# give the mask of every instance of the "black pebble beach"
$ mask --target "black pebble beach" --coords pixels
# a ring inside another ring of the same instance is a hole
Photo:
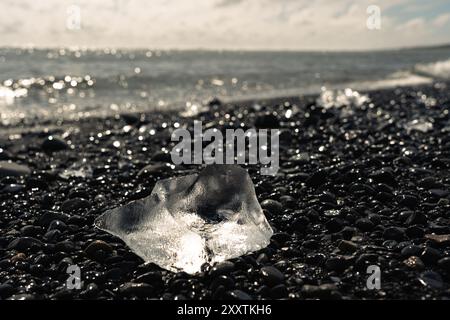
[[[256,167],[248,167],[259,200],[274,231],[270,245],[265,249],[212,266],[205,264],[202,273],[194,275],[165,271],[152,264],[145,264],[120,239],[93,227],[93,220],[106,210],[149,195],[157,180],[200,171],[198,166],[172,166],[169,152],[172,148],[170,137],[175,125],[192,127],[194,118],[181,118],[177,112],[153,112],[100,119],[90,118],[74,121],[33,123],[29,120],[21,125],[0,128],[0,299],[358,299],[450,299],[450,104],[449,83],[435,83],[415,88],[410,87],[368,92],[370,101],[344,114],[340,108],[323,108],[315,103],[315,97],[261,101],[256,109],[252,101],[227,105],[213,100],[208,110],[196,116],[205,126],[221,129],[242,127],[277,128],[282,130],[280,137],[280,169],[275,177],[260,175]],[[83,282],[80,290],[69,290],[66,285],[69,265],[79,265]],[[372,265],[379,266],[381,273],[381,290],[367,288],[367,268]],[[407,130],[404,125],[417,119],[424,119],[433,125],[427,130]],[[290,109],[295,111],[289,119],[284,115]]]

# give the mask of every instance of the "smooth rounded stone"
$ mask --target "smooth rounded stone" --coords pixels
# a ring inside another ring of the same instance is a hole
[[[341,231],[344,225],[344,223],[342,219],[338,218],[332,218],[326,222],[325,225],[325,226],[328,230],[328,231],[333,233]]]
[[[10,261],[13,263],[17,262],[18,261],[25,261],[26,259],[26,255],[23,253],[19,253],[17,254],[12,257],[11,257]]]
[[[379,183],[384,183],[388,185],[393,186],[397,185],[397,182],[394,174],[391,168],[382,168],[384,169],[377,170],[371,173],[369,176],[371,178],[375,181]]]
[[[62,232],[60,230],[56,229],[48,231],[43,235],[44,240],[51,242],[57,241],[60,237]]]
[[[258,264],[265,264],[269,262],[269,258],[265,253],[261,253],[257,258],[256,260]]]
[[[332,292],[337,290],[337,288],[335,284],[330,284],[312,285],[304,284],[301,290],[301,293],[304,297],[309,298],[327,298],[331,297],[332,293]]]
[[[440,268],[448,273],[450,273],[450,257],[446,257],[441,259],[437,263]]]
[[[428,221],[426,215],[425,215],[421,212],[414,212],[406,219],[405,223],[410,226],[412,225],[419,224],[423,225],[427,223]]]
[[[92,299],[96,297],[98,295],[99,291],[98,285],[94,283],[89,283],[84,290],[80,292],[80,297],[87,299]]]
[[[66,230],[67,229],[67,225],[63,222],[59,220],[53,220],[50,224],[47,230],[48,231],[54,230],[58,230],[62,232]]]
[[[416,270],[423,270],[425,267],[424,263],[422,261],[419,257],[415,256],[410,256],[409,258],[403,261],[403,262],[408,268]]]
[[[1,193],[17,193],[24,190],[25,189],[25,185],[21,184],[9,184],[4,187],[4,188],[0,190]]]
[[[310,219],[308,217],[304,216],[297,216],[299,217],[295,217],[293,222],[292,225],[291,224],[293,230],[299,232],[304,232],[307,230],[310,223]]]
[[[347,268],[349,264],[347,259],[345,257],[341,256],[334,256],[336,257],[331,257],[327,259],[325,263],[325,267],[329,270],[338,272],[342,272]]]
[[[435,234],[427,234],[426,233],[425,238],[440,246],[444,246],[442,247],[449,246],[450,244],[450,234],[441,234],[443,235]]]
[[[81,209],[83,209],[91,207],[91,203],[89,201],[82,198],[75,198],[64,201],[63,204],[62,202],[61,209],[62,211],[67,213],[75,211]]]
[[[325,191],[323,193],[319,195],[319,200],[322,202],[336,204],[336,197],[333,193]]]
[[[154,287],[146,283],[138,283],[128,282],[124,284],[119,288],[120,295],[121,294],[127,296],[147,297],[152,295],[154,291]]]
[[[235,265],[233,262],[229,261],[224,261],[214,265],[211,269],[209,273],[209,274],[212,278],[217,277],[221,275],[227,275],[234,271],[235,267]]]
[[[4,161],[0,161],[0,177],[15,176],[13,177],[24,176],[28,176],[31,172],[30,168],[26,165],[22,165],[11,162]]]
[[[319,253],[313,252],[312,253],[308,253],[305,258],[305,262],[312,265],[321,265],[326,261],[326,257],[323,253]]]
[[[283,207],[281,203],[275,200],[269,199],[267,199],[263,201],[262,200],[261,205],[262,209],[264,209],[268,211],[273,215],[282,213],[283,211]]]
[[[54,135],[51,135],[46,138],[43,142],[41,146],[42,149],[46,152],[52,152],[64,150],[69,148],[69,146],[66,141],[62,138],[58,136]]]
[[[55,244],[55,250],[57,251],[69,253],[76,251],[78,249],[77,245],[73,242],[69,240],[64,240]]]
[[[411,209],[416,208],[419,202],[419,200],[417,197],[410,195],[401,195],[397,197],[397,200],[400,205],[407,207]]]
[[[436,272],[432,271],[425,271],[419,275],[419,282],[425,286],[431,287],[432,288],[439,289],[443,288],[444,285],[443,280],[440,274]]]
[[[424,246],[412,245],[408,245],[401,250],[401,255],[405,257],[415,256],[419,256],[422,252],[424,248],[422,247]]]
[[[99,251],[103,251],[108,253],[112,253],[113,252],[113,248],[107,243],[104,241],[100,240],[96,240],[92,242],[91,242],[84,250],[87,256],[92,257],[90,256],[95,256],[95,254]]]
[[[20,232],[22,236],[31,237],[35,236],[41,233],[42,232],[42,228],[38,226],[30,225],[26,225],[20,229]]]
[[[16,292],[17,289],[13,286],[12,285],[7,283],[2,283],[4,284],[0,284],[0,298],[4,299],[12,295]]]
[[[269,286],[275,286],[282,283],[284,280],[284,274],[276,268],[271,266],[265,266],[260,269],[260,273],[262,277],[264,283],[265,283]]]
[[[38,298],[37,296],[33,294],[23,293],[21,294],[17,294],[10,297],[6,300],[37,300]]]
[[[414,225],[409,227],[405,230],[406,235],[410,238],[421,238],[423,237],[425,232],[424,229],[419,226]]]
[[[227,293],[228,297],[233,300],[253,300],[251,296],[243,291],[241,290],[232,290]]]
[[[405,233],[403,229],[396,227],[389,227],[385,229],[383,233],[383,238],[387,240],[393,240],[400,241],[404,239]]]
[[[52,211],[45,211],[43,214],[38,217],[35,223],[37,225],[43,227],[48,228],[51,223],[55,220],[58,220],[63,222],[67,222],[67,220],[71,217],[68,215],[63,213]]]
[[[256,119],[255,120],[255,127],[259,129],[269,128],[276,128],[280,127],[279,118],[278,120],[277,116],[272,113],[267,112],[267,113],[262,114],[258,115]]]
[[[424,248],[420,256],[422,260],[425,264],[436,264],[439,259],[442,258],[442,255],[440,251],[436,249],[429,247],[425,247],[427,248]]]
[[[17,238],[10,242],[6,249],[10,250],[25,251],[29,249],[38,249],[42,247],[43,243],[39,240],[35,238],[31,237],[19,237],[21,238]]]
[[[216,277],[211,284],[210,288],[211,288],[212,291],[215,291],[219,286],[223,286],[226,290],[230,290],[234,288],[235,284],[234,280],[230,277],[225,275],[221,275],[221,276]]]
[[[270,288],[269,294],[271,298],[276,299],[280,299],[284,298],[288,296],[288,291],[287,287],[283,284],[280,284]]]
[[[352,253],[358,250],[359,246],[355,243],[351,241],[343,240],[341,240],[338,246],[338,247],[341,252],[348,253]]]
[[[276,241],[277,243],[282,245],[286,243],[287,241],[291,240],[292,236],[285,232],[277,232],[279,233],[275,233],[272,235],[272,239]]]
[[[430,189],[429,192],[430,195],[439,198],[443,198],[447,197],[450,193],[448,190],[440,189]]]
[[[327,181],[327,175],[328,175],[327,171],[323,170],[318,170],[312,174],[307,178],[306,183],[308,186],[313,187],[318,187],[326,183]]]
[[[157,271],[150,271],[148,272],[140,275],[136,278],[136,282],[139,282],[151,284],[153,287],[157,288],[163,286],[164,284],[163,278],[161,272]]]
[[[434,177],[427,177],[420,180],[419,179],[418,185],[423,188],[427,189],[438,188],[442,186],[442,183],[438,182]]]
[[[360,218],[362,219],[358,219],[355,224],[358,229],[365,232],[369,232],[373,230],[375,226],[373,222],[369,219],[365,218]]]

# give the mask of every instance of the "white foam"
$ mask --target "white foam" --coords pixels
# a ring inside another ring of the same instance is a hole
[[[441,79],[450,79],[450,59],[447,60],[434,62],[435,63],[421,64],[417,64],[414,69],[418,73],[430,76]]]

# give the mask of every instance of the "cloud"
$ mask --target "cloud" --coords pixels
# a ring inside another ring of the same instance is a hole
[[[445,26],[450,20],[450,14],[448,13],[444,14],[443,14],[436,17],[432,22],[433,25],[439,28]]]
[[[150,1],[132,0],[72,0],[69,5],[76,4],[80,6],[82,27],[80,31],[70,31],[66,29],[67,12],[68,2],[56,0],[37,1],[29,0],[1,0],[0,5],[0,30],[9,29],[0,36],[0,45],[22,45],[33,43],[38,46],[94,46],[180,48],[273,49],[369,49],[385,47],[414,45],[449,40],[443,31],[448,25],[449,15],[436,13],[433,20],[420,16],[420,11],[406,19],[402,18],[402,12],[418,2],[413,0],[376,0],[381,9],[381,30],[368,30],[366,26],[367,15],[366,10],[369,5],[373,4],[373,0],[337,0],[333,1],[319,0],[198,0],[194,2],[182,0],[154,0]]]

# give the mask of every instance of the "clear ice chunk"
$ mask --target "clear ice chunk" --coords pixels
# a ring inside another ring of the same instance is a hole
[[[267,246],[273,233],[257,199],[252,181],[246,170],[236,165],[211,165],[204,168],[200,173],[158,181],[151,194],[146,198],[131,202],[126,205],[106,212],[96,219],[95,226],[120,238],[138,255],[147,262],[152,262],[169,271],[182,271],[192,274],[200,271],[202,264],[219,262],[261,249]]]

